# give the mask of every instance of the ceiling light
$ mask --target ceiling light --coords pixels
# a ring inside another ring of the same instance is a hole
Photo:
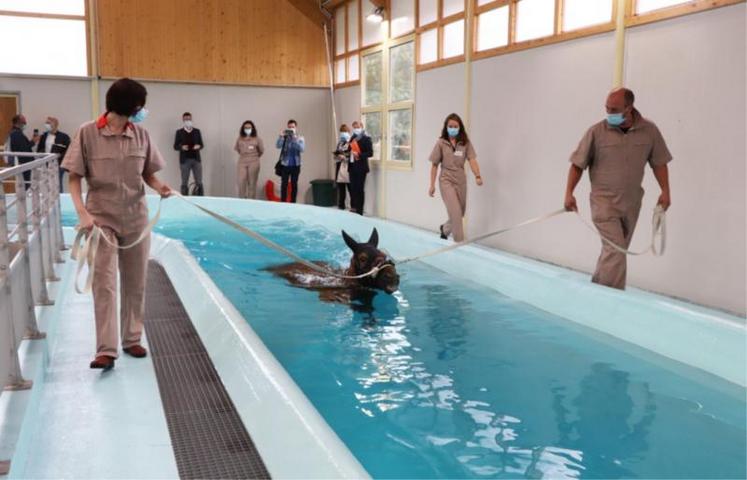
[[[367,20],[370,22],[375,23],[380,23],[383,21],[384,17],[383,15],[384,9],[383,7],[377,7],[374,11],[367,16]]]

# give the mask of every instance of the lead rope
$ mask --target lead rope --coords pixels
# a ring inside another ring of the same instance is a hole
[[[112,247],[122,250],[131,248],[142,242],[150,233],[160,218],[163,196],[159,202],[157,212],[148,223],[137,240],[125,246],[121,246],[111,241],[101,227],[94,225],[90,233],[79,228],[72,248],[71,257],[78,261],[74,287],[78,293],[90,293],[92,286],[95,261],[101,237]],[[375,267],[368,272],[355,276],[340,274],[304,259],[286,248],[270,240],[259,233],[220,214],[189,200],[177,192],[172,195],[178,197],[210,216],[256,240],[262,244],[294,260],[315,271],[338,278],[355,280],[377,275],[381,270],[394,266],[387,263]],[[614,249],[627,255],[643,255],[651,251],[655,257],[663,255],[666,243],[665,210],[658,204],[653,213],[651,242],[645,250],[636,252],[623,248],[605,237],[591,224],[576,212],[577,216],[583,224]],[[526,226],[544,221],[566,213],[566,209],[560,209],[508,227],[493,231],[416,256],[405,258],[395,263],[400,265],[412,262],[460,248],[476,242]],[[89,269],[84,287],[80,289],[78,279],[85,264]],[[659,237],[659,247],[655,244]]]

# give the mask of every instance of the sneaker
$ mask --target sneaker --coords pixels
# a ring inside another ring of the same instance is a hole
[[[123,351],[129,355],[136,358],[142,358],[147,356],[147,350],[140,345],[135,345],[127,348],[123,348]]]
[[[115,358],[105,355],[98,355],[90,364],[90,369],[102,369],[105,371],[109,370],[113,368],[115,363]]]

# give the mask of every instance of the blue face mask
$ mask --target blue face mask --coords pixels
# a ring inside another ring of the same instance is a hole
[[[340,135],[340,139],[345,142],[347,142],[350,140],[351,136],[349,132],[341,132]]]
[[[449,137],[453,138],[457,136],[459,134],[460,128],[458,127],[448,127],[447,130]]]
[[[360,136],[363,132],[363,129],[361,128],[355,128],[354,127],[353,132],[356,136]]]
[[[619,126],[625,122],[625,118],[623,113],[616,113],[612,114],[608,114],[607,117],[607,121],[609,125],[614,126]]]
[[[129,117],[129,121],[133,123],[139,123],[143,121],[147,118],[149,112],[146,108],[142,108],[139,110],[133,115]]]

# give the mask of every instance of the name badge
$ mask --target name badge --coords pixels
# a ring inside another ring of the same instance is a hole
[[[255,149],[255,146],[254,145],[250,145],[249,147],[248,145],[248,149],[251,151]]]
[[[464,152],[460,151],[455,151],[454,154],[456,157],[462,157],[464,156]]]

